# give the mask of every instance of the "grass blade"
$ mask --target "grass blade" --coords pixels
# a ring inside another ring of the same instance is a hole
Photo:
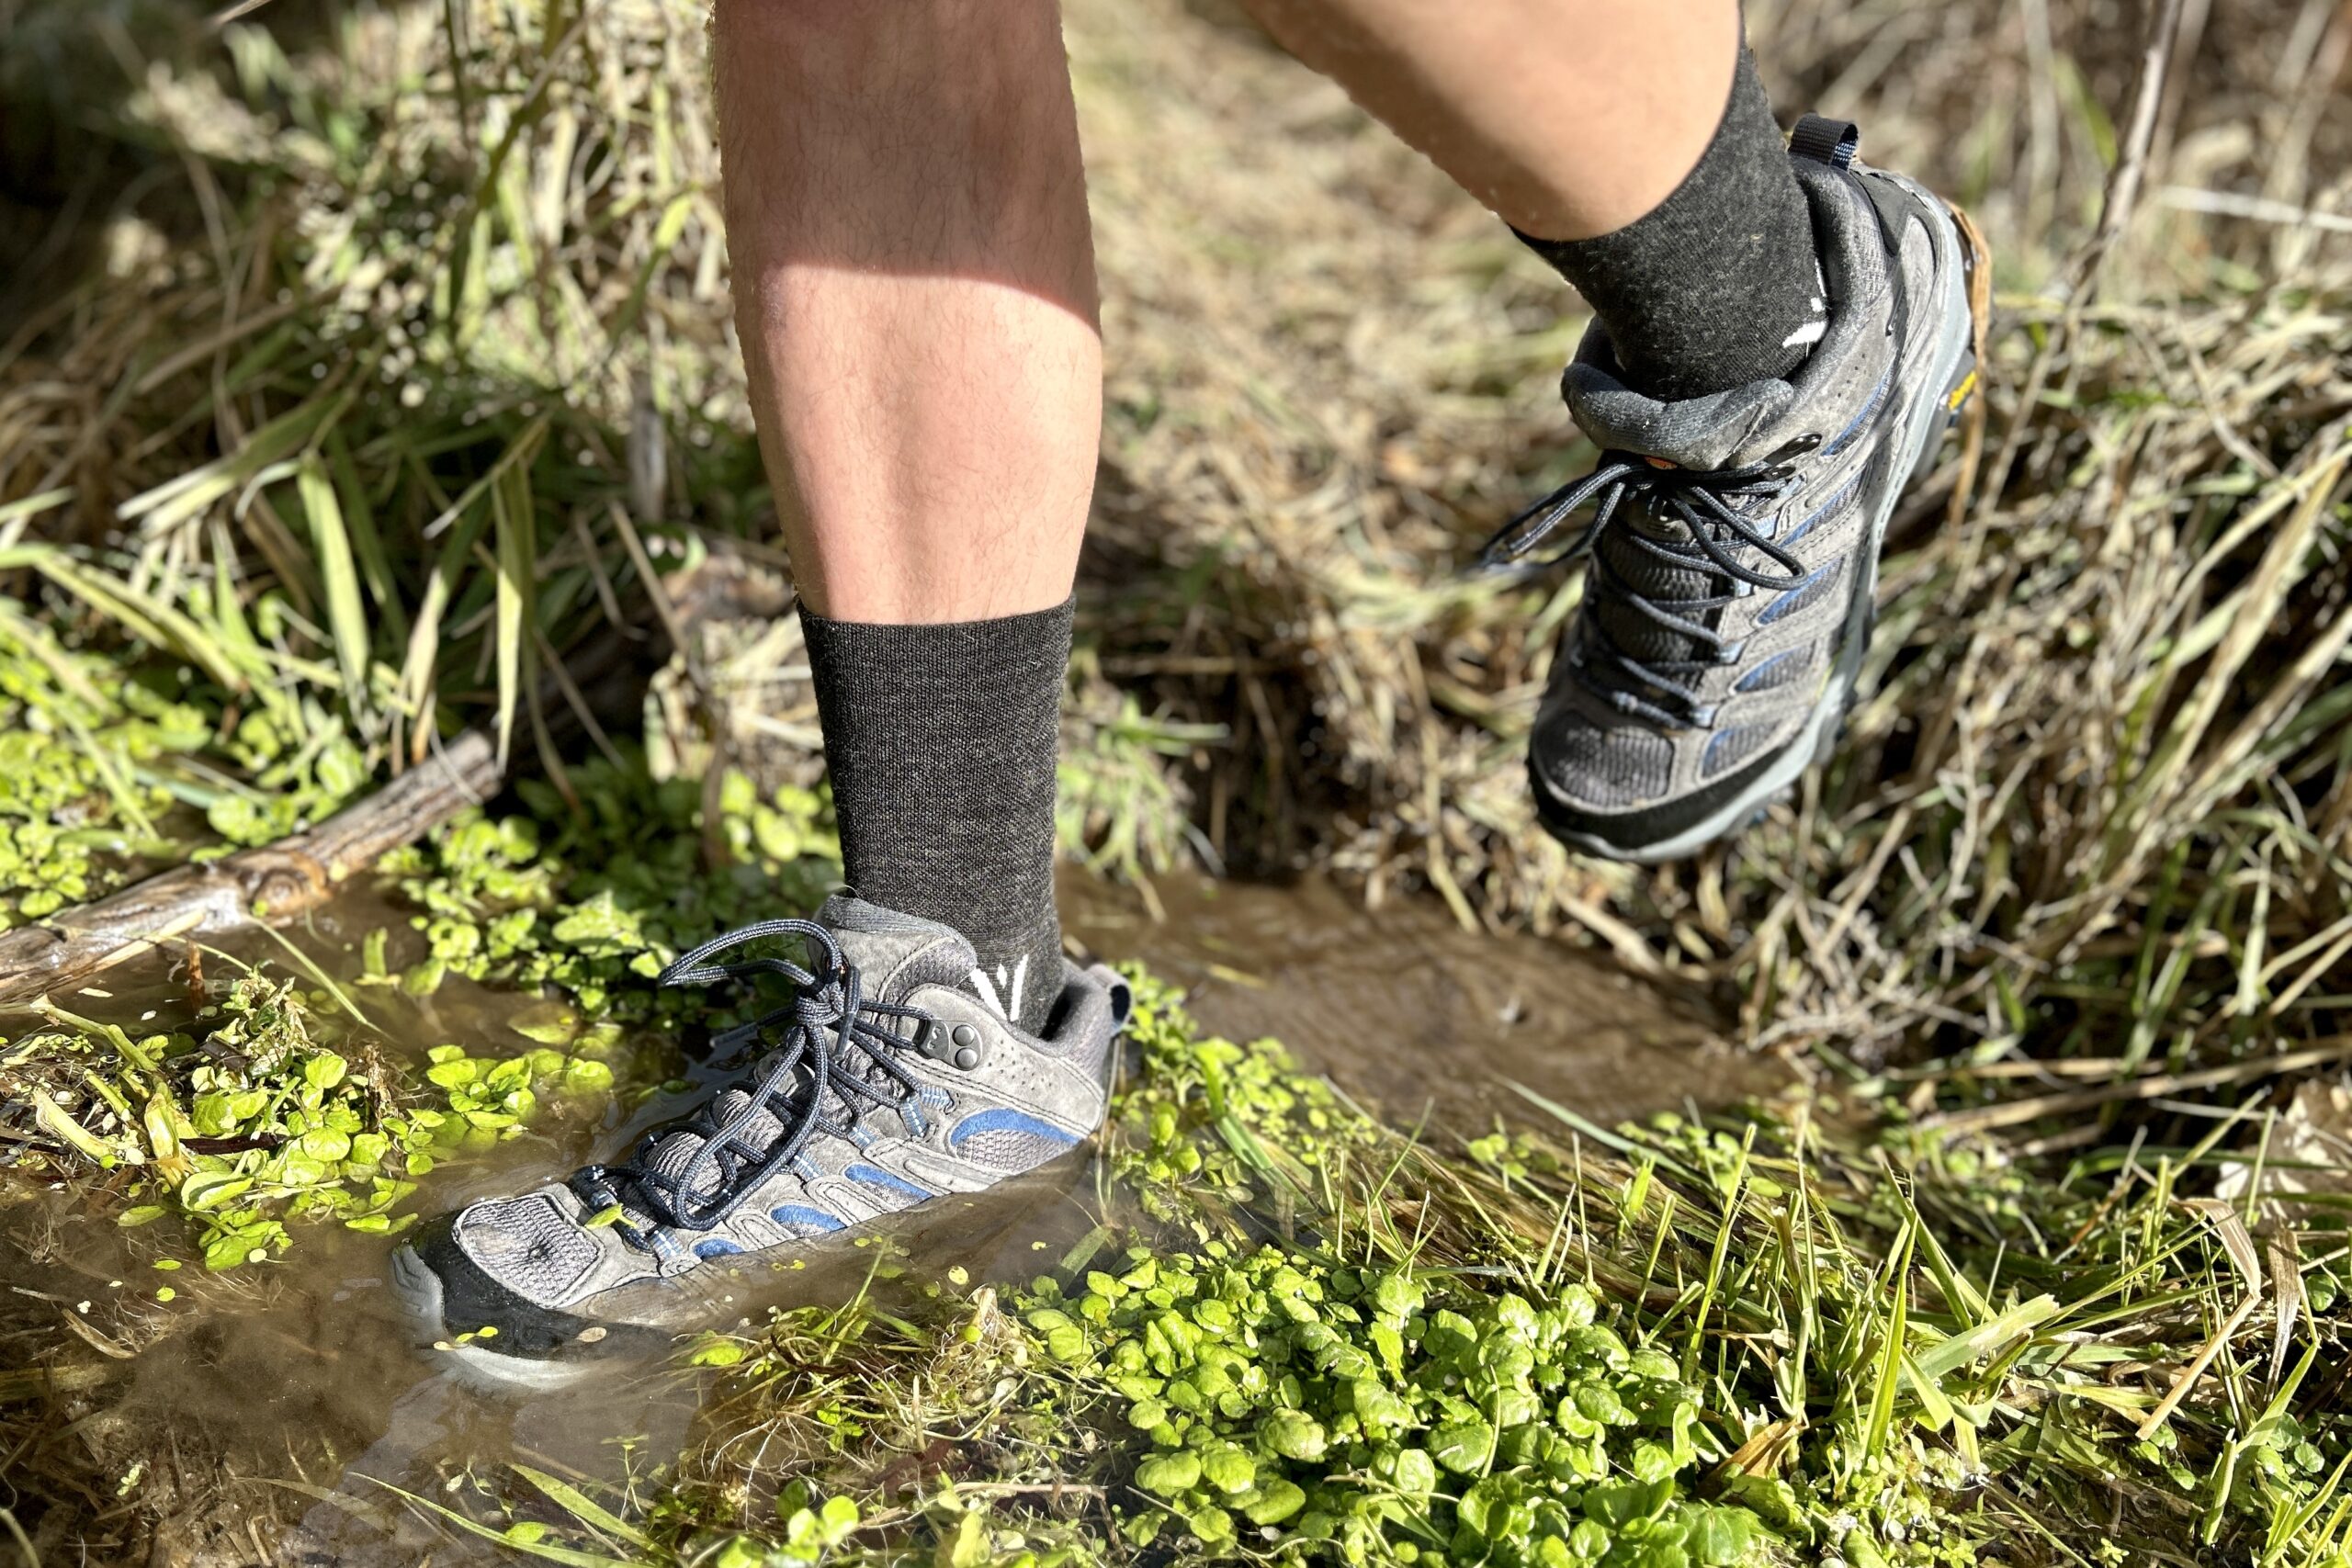
[[[327,604],[330,628],[344,681],[345,706],[363,725],[368,709],[368,673],[371,662],[371,635],[345,515],[324,464],[314,453],[304,455],[298,470],[297,487],[311,533]]]

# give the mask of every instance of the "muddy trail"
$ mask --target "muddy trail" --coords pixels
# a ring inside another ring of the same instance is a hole
[[[498,1478],[518,1464],[627,1500],[657,1492],[691,1442],[709,1376],[681,1357],[611,1365],[584,1385],[527,1397],[468,1385],[445,1369],[385,1287],[391,1237],[307,1224],[281,1258],[218,1274],[169,1265],[173,1239],[118,1224],[122,1201],[104,1181],[56,1186],[0,1160],[0,1495],[27,1525],[40,1560],[220,1564],[508,1561],[514,1552],[455,1522],[495,1507]],[[1277,1036],[1344,1093],[1431,1139],[1478,1134],[1530,1109],[1515,1084],[1604,1124],[1682,1105],[1719,1106],[1773,1088],[1778,1073],[1724,1046],[1704,1010],[1631,979],[1606,961],[1536,939],[1466,933],[1439,907],[1407,901],[1373,912],[1321,882],[1281,887],[1171,878],[1147,894],[1072,875],[1063,889],[1072,937],[1101,954],[1139,960],[1186,991],[1204,1028],[1238,1040]],[[986,1194],[932,1203],[896,1234],[746,1282],[733,1329],[763,1321],[767,1308],[833,1303],[865,1292],[910,1302],[952,1269],[983,1284],[1026,1281],[1104,1223],[1114,1190],[1091,1152]],[[616,1091],[437,1168],[402,1207],[427,1213],[560,1175],[678,1111],[730,1066],[697,1058],[696,1043],[633,1037]],[[422,1001],[388,987],[352,990],[394,1062],[418,1074],[436,1043],[502,1052],[529,1043],[514,1028],[548,1004],[453,978]],[[391,898],[361,889],[342,896],[290,936],[324,976],[348,982],[373,931],[408,940],[406,911]],[[88,1016],[149,1031],[182,1023],[191,1010],[185,976],[154,970],[72,999]],[[224,942],[210,966],[240,961],[288,972],[301,961],[258,931]]]

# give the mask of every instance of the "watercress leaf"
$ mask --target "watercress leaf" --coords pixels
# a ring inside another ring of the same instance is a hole
[[[1687,1547],[1699,1562],[1712,1568],[1731,1568],[1747,1555],[1755,1536],[1755,1517],[1743,1509],[1710,1506],[1694,1508],[1686,1540]]]
[[[1473,1416],[1447,1421],[1431,1432],[1429,1446],[1430,1456],[1445,1469],[1460,1475],[1484,1471],[1495,1443],[1495,1430],[1484,1417]]]
[[[1245,1516],[1254,1524],[1262,1528],[1276,1524],[1295,1515],[1305,1505],[1307,1495],[1298,1485],[1286,1480],[1275,1479],[1265,1483],[1244,1506]]]
[[[1137,1467],[1136,1483],[1145,1491],[1170,1499],[1180,1496],[1200,1482],[1202,1468],[1199,1457],[1186,1450],[1149,1457]]]

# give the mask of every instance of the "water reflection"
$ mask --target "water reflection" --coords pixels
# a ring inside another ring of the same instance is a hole
[[[520,1462],[563,1480],[626,1490],[684,1450],[695,1422],[701,1378],[663,1356],[613,1359],[575,1386],[523,1396],[468,1385],[424,1346],[383,1284],[388,1239],[306,1225],[283,1262],[217,1278],[153,1270],[151,1241],[115,1226],[111,1199],[8,1182],[0,1174],[0,1363],[51,1370],[51,1416],[0,1432],[0,1455],[85,1472],[89,1490],[156,1487],[172,1466],[181,1538],[159,1540],[152,1562],[379,1563],[510,1562],[510,1551],[457,1528],[434,1508],[488,1520]],[[1341,892],[1316,884],[1282,889],[1170,881],[1156,889],[1166,919],[1154,921],[1136,894],[1072,878],[1063,890],[1071,933],[1101,954],[1139,957],[1189,990],[1204,1025],[1238,1038],[1278,1035],[1306,1063],[1402,1121],[1473,1133],[1526,1107],[1504,1084],[1513,1078],[1605,1122],[1699,1099],[1713,1104],[1772,1087],[1773,1075],[1723,1050],[1703,1013],[1630,981],[1606,962],[1546,942],[1468,935],[1436,908],[1410,905],[1370,916]],[[758,1325],[771,1306],[838,1303],[864,1290],[910,1301],[953,1266],[978,1280],[1025,1281],[1102,1222],[1108,1186],[1092,1155],[1081,1152],[996,1191],[931,1203],[890,1238],[816,1248],[796,1267],[757,1264],[719,1278],[721,1328]],[[435,1175],[423,1200],[435,1209],[544,1179],[625,1145],[729,1069],[655,1044],[652,1074],[680,1073],[695,1089],[544,1127]],[[522,1049],[504,1020],[528,1002],[453,981],[424,1005],[379,989],[357,998],[401,1053],[455,1040]],[[296,938],[330,972],[349,975],[367,932],[406,923],[387,903],[355,894]],[[168,975],[111,981],[110,1017],[185,1016],[187,994]],[[285,952],[259,936],[239,947],[254,962]],[[153,1293],[169,1279],[183,1298],[165,1310]],[[202,1485],[178,1472],[210,1466]]]

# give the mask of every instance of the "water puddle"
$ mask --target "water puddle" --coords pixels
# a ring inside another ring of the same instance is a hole
[[[628,1495],[686,1448],[697,1416],[702,1377],[666,1359],[609,1365],[582,1385],[522,1400],[459,1382],[422,1346],[384,1286],[387,1238],[306,1224],[284,1261],[217,1276],[153,1270],[154,1241],[114,1224],[118,1205],[96,1192],[39,1186],[0,1161],[0,1506],[13,1495],[85,1495],[74,1528],[40,1544],[45,1561],[144,1561],[157,1565],[508,1562],[499,1546],[458,1533],[400,1497],[402,1492],[460,1514],[487,1513],[492,1486],[514,1462]],[[1274,889],[1177,879],[1158,886],[1159,920],[1136,893],[1071,876],[1063,890],[1070,931],[1101,954],[1139,958],[1187,989],[1202,1024],[1239,1040],[1269,1035],[1396,1121],[1475,1133],[1529,1110],[1514,1081],[1601,1122],[1770,1090],[1778,1076],[1721,1046],[1707,1017],[1627,978],[1605,961],[1537,940],[1465,934],[1438,908],[1408,903],[1373,914],[1327,884]],[[1091,1159],[1077,1156],[1004,1190],[933,1204],[885,1246],[837,1249],[799,1270],[749,1270],[727,1327],[761,1322],[768,1306],[836,1303],[876,1284],[876,1264],[908,1258],[902,1293],[960,1265],[976,1280],[1026,1280],[1100,1223],[1104,1182]],[[420,1205],[433,1211],[563,1173],[679,1110],[690,1094],[641,1096],[596,1118],[557,1119],[430,1178]],[[510,1053],[527,1045],[506,1022],[531,1001],[451,980],[422,1004],[379,987],[353,998],[399,1052],[455,1041]],[[379,897],[356,890],[290,937],[330,976],[353,974],[363,938],[384,926],[407,938],[405,915]],[[76,998],[91,1013],[164,1027],[188,1013],[185,982],[155,974],[109,976],[105,996]],[[650,1042],[653,1074],[705,1082],[724,1070]],[[223,947],[246,961],[290,967],[285,948],[260,932]],[[154,1296],[165,1280],[180,1298],[166,1308]]]
[[[1713,1107],[1770,1093],[1788,1080],[1774,1064],[1725,1045],[1721,1023],[1698,1004],[1640,982],[1603,957],[1528,935],[1465,932],[1435,900],[1396,901],[1374,913],[1349,892],[1317,879],[1280,886],[1226,884],[1204,877],[1171,878],[1155,885],[1159,921],[1137,891],[1073,875],[1061,887],[1064,916],[1073,936],[1102,953],[1136,954],[1188,992],[1188,1009],[1208,1029],[1240,1041],[1269,1035],[1397,1124],[1485,1132],[1498,1116],[1523,1120],[1531,1107],[1510,1085],[1521,1084],[1605,1125],[1680,1107],[1688,1099]]]

